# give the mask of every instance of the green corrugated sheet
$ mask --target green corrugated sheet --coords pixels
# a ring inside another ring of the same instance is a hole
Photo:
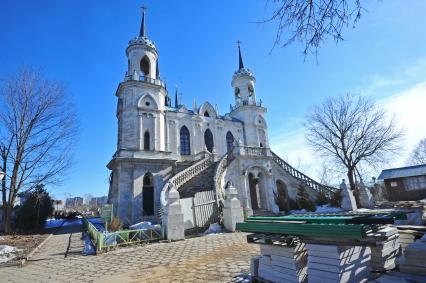
[[[290,224],[286,223],[264,222],[245,222],[243,223],[237,223],[236,229],[244,232],[259,233],[267,233],[300,236],[325,237],[352,239],[359,239],[365,237],[368,226],[363,225],[343,224]]]

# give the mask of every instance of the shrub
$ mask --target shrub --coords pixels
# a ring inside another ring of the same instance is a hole
[[[30,193],[27,199],[19,209],[18,209],[16,217],[16,225],[18,229],[29,230],[37,228],[44,224],[48,217],[51,216],[54,210],[53,205],[53,199],[49,196],[48,192],[44,189],[44,185],[38,185],[35,190]]]
[[[280,211],[284,211],[287,212],[290,210],[290,206],[286,195],[286,192],[279,188],[278,187],[277,192],[274,192],[274,196],[275,202],[279,208]]]
[[[322,189],[319,193],[319,194],[316,200],[316,204],[319,205],[324,205],[330,202],[329,201],[329,200],[323,190]]]
[[[289,204],[290,210],[299,210],[300,208],[296,200],[295,200],[291,198],[289,198]]]
[[[297,196],[297,203],[300,209],[305,209],[312,212],[316,210],[316,206],[314,202],[311,199],[310,201],[309,195],[304,184],[302,182],[299,186]]]
[[[330,200],[330,205],[333,207],[341,207],[342,198],[341,191],[339,188],[333,195],[331,199]]]
[[[112,232],[118,231],[122,229],[122,224],[119,218],[113,217],[112,221],[110,222],[112,223],[107,223],[108,229],[110,231],[114,231]]]

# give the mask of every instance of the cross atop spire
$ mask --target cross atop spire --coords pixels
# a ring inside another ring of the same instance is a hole
[[[139,37],[144,37],[144,38],[146,37],[145,20],[145,14],[147,9],[145,5],[142,5],[141,9],[142,13],[142,17],[141,26],[140,30]]]
[[[240,40],[236,40],[238,41],[236,42],[238,47],[239,53],[239,70],[244,69],[243,59],[242,58],[240,44],[241,46],[241,42]]]

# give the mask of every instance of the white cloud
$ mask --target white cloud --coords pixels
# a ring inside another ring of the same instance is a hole
[[[404,130],[404,137],[402,141],[402,149],[400,155],[396,157],[390,167],[404,166],[409,154],[419,140],[426,137],[426,82],[423,75],[423,81],[416,80],[420,73],[424,73],[426,69],[418,66],[426,67],[424,60],[412,67],[401,71],[399,75],[393,74],[388,77],[382,76],[374,77],[370,84],[366,86],[361,93],[368,95],[379,94],[386,92],[392,94],[387,96],[379,95],[375,98],[381,97],[376,102],[383,107],[391,114],[393,114],[398,124]],[[285,159],[291,164],[296,164],[301,160],[301,169],[313,178],[318,179],[318,173],[320,170],[320,157],[316,156],[309,147],[305,138],[304,128],[301,125],[299,129],[290,131],[285,133],[271,133],[271,148],[279,155]],[[301,113],[301,117],[293,117],[294,120],[302,121],[305,113]],[[375,172],[376,175],[381,172]],[[393,90],[389,92],[389,88]]]
[[[378,102],[379,104],[384,106],[389,112],[395,115],[395,119],[397,120],[399,125],[404,131],[403,149],[400,155],[394,163],[393,166],[404,166],[407,158],[409,154],[419,140],[426,137],[426,80],[408,89],[383,99]]]

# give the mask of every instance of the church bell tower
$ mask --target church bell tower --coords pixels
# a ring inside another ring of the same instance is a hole
[[[237,41],[239,62],[238,69],[233,75],[231,85],[234,89],[235,103],[231,110],[230,116],[238,119],[244,122],[244,126],[245,138],[244,145],[255,147],[269,147],[266,121],[264,117],[267,108],[262,107],[262,102],[256,100],[255,84],[256,80],[253,73],[244,66],[241,50],[240,41]]]

